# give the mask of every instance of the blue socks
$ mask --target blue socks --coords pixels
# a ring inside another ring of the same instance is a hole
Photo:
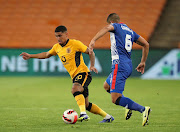
[[[138,104],[130,99],[126,97],[122,97],[124,96],[120,97],[117,99],[115,104],[118,105],[125,107],[127,107],[129,109],[141,112],[142,113],[145,109],[145,107]]]

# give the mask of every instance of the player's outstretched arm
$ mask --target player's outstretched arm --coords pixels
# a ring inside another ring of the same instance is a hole
[[[98,71],[95,67],[95,54],[92,50],[92,53],[90,55],[89,48],[86,48],[88,49],[84,52],[89,55],[90,61],[90,71],[95,71],[93,72],[98,73]]]
[[[107,32],[115,30],[114,29],[114,27],[110,24],[108,25],[103,28],[94,36],[89,45],[90,54],[92,54],[94,46],[95,46],[95,42],[100,38],[106,34]]]
[[[149,51],[149,44],[144,38],[140,36],[137,41],[136,43],[142,46],[142,56],[140,64],[139,64],[136,69],[139,73],[140,71],[142,75],[143,74],[145,70],[145,62],[146,62]]]
[[[49,52],[44,52],[36,54],[29,54],[25,52],[22,53],[18,56],[22,56],[24,60],[29,60],[27,59],[33,58],[44,59],[48,58],[52,56]]]

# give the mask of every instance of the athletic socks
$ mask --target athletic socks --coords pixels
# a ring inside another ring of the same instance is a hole
[[[101,116],[105,119],[108,119],[112,117],[104,111],[95,104],[89,103],[89,106],[86,108],[85,107],[85,99],[82,93],[80,92],[76,92],[73,94],[78,105],[80,110],[80,114],[86,114],[86,109],[89,111],[92,113],[97,114]]]
[[[125,107],[128,109],[129,109],[141,112],[142,113],[145,109],[145,107],[140,105],[137,103],[126,97],[119,97],[116,101],[116,103],[114,104],[119,105]]]
[[[73,94],[78,105],[81,113],[82,113],[86,114],[85,101],[85,99],[82,93],[80,92],[76,92]]]
[[[89,102],[89,105],[86,109],[91,112],[91,113],[100,115],[101,116],[105,119],[108,119],[112,117],[104,111],[95,104]]]
[[[108,114],[103,118],[106,119],[110,119],[112,117]]]

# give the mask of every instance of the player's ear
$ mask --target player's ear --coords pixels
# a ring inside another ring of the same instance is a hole
[[[68,32],[67,31],[65,32],[66,36],[68,36]]]

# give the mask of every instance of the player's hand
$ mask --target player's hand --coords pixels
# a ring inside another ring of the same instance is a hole
[[[95,41],[91,40],[91,41],[89,45],[89,54],[92,54],[93,53],[93,49],[95,44]]]
[[[27,60],[31,58],[30,56],[31,55],[25,52],[22,53],[18,56],[23,56],[21,57],[25,60]]]
[[[95,71],[93,72],[98,73],[98,71],[94,66],[90,66],[90,71]]]
[[[137,66],[136,70],[139,72],[141,72],[141,74],[143,74],[145,69],[145,63],[142,63],[142,62]]]

